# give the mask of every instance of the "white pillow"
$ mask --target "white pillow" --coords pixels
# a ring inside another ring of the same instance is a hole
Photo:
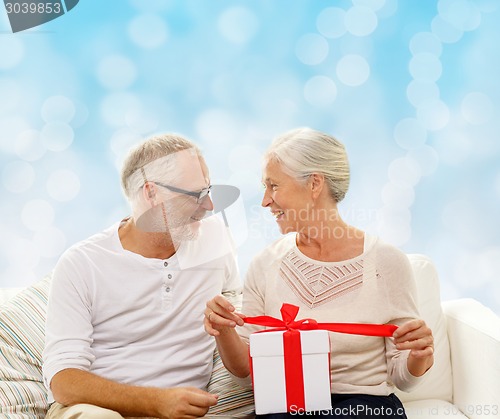
[[[418,297],[418,306],[421,316],[432,330],[434,338],[435,360],[433,367],[426,373],[417,387],[409,393],[397,391],[398,397],[404,402],[426,399],[439,399],[448,402],[452,402],[452,375],[449,342],[447,332],[446,319],[441,308],[440,290],[438,274],[432,261],[427,256],[418,254],[409,254],[408,257],[413,269],[417,285]]]

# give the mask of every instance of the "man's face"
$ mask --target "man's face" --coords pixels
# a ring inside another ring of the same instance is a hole
[[[192,196],[197,194],[209,187],[210,183],[208,168],[203,159],[187,150],[177,153],[175,157],[175,175],[163,186],[157,183],[158,189],[158,195],[161,201],[163,221],[170,235],[175,242],[193,239],[197,236],[200,225],[200,220],[204,218],[207,211],[213,210],[213,204],[209,195],[204,196],[201,200],[198,196]]]
[[[161,250],[165,249],[169,250],[183,248],[187,251],[178,253],[179,262],[183,268],[199,265],[235,251],[235,242],[229,228],[227,216],[223,211],[239,200],[240,192],[237,187],[226,185],[213,185],[216,209],[209,193],[211,190],[209,170],[203,158],[197,155],[195,150],[184,150],[184,151],[166,155],[149,162],[132,173],[130,182],[137,192],[130,198],[133,214],[133,222],[138,239],[142,244],[148,243],[151,248]],[[244,210],[241,205],[236,209],[238,221],[238,229],[246,233],[246,223]],[[200,221],[208,215],[210,219]],[[140,235],[141,231],[148,235]],[[215,210],[221,214],[215,214]],[[184,242],[195,239],[191,242]]]

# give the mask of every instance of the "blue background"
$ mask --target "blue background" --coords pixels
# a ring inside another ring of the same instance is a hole
[[[232,220],[240,232],[238,251],[242,276],[252,256],[279,235],[273,220],[261,206],[260,156],[276,134],[303,125],[332,133],[346,144],[351,164],[353,183],[340,209],[346,220],[411,253],[425,253],[435,261],[440,275],[442,298],[475,297],[500,314],[500,223],[498,219],[500,199],[500,46],[500,2],[493,0],[341,0],[337,1],[271,0],[234,1],[178,0],[83,0],[70,12],[37,28],[12,34],[4,7],[0,8],[0,286],[27,286],[49,272],[65,248],[129,214],[120,190],[118,170],[127,147],[152,133],[178,132],[200,144],[211,169],[212,182],[240,187],[242,206]]]

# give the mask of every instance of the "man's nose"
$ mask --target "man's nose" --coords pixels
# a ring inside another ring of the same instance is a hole
[[[214,207],[214,205],[210,195],[206,195],[202,201],[200,205],[203,208],[208,211],[213,211]]]

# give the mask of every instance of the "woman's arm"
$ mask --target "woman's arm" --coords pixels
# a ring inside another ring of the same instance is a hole
[[[242,319],[244,316],[235,312],[234,306],[226,299],[220,295],[207,302],[206,306],[204,324],[206,332],[215,337],[219,353],[224,364],[229,371],[237,377],[243,378],[247,377],[250,373],[248,354],[248,346],[238,334],[235,329],[236,326],[243,326],[244,323]]]

